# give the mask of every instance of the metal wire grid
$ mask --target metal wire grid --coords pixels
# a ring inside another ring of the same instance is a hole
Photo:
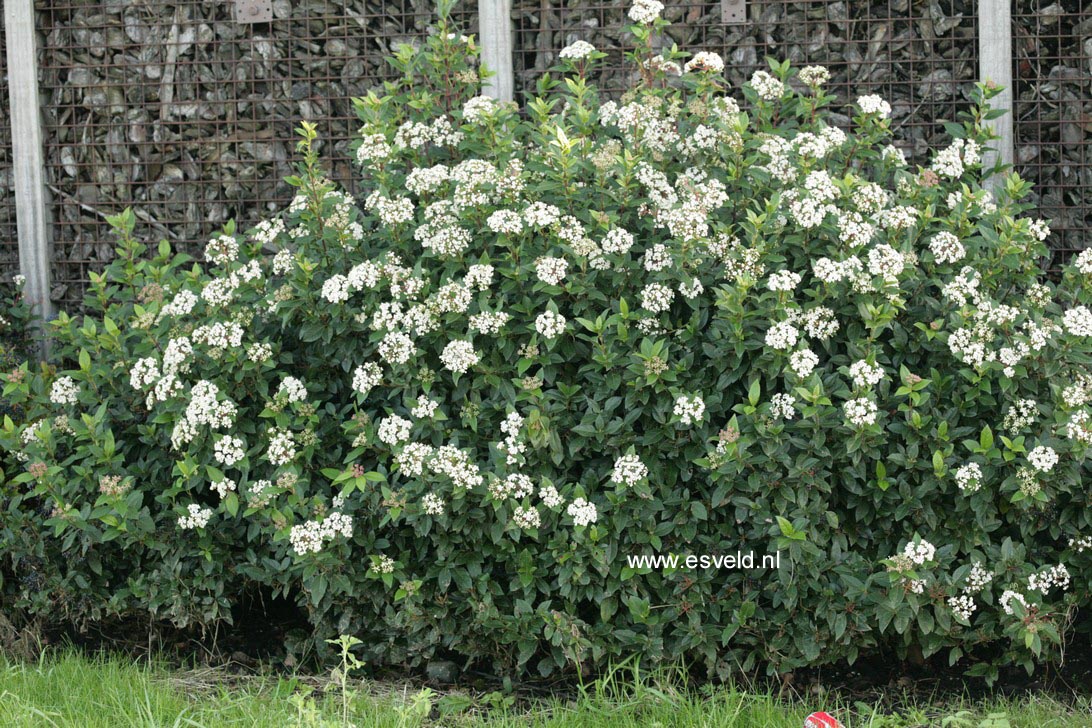
[[[1092,155],[1089,149],[1092,138],[1092,0],[1059,0],[1050,4],[1036,0],[1018,0],[1013,7],[1013,50],[1015,163],[1018,173],[1035,185],[1034,198],[1043,217],[1051,220],[1052,236],[1049,242],[1054,252],[1053,267],[1057,268],[1077,252],[1092,245]]]
[[[944,132],[938,121],[951,120],[966,103],[966,91],[977,77],[977,22],[973,4],[963,0],[931,0],[925,3],[908,0],[838,1],[748,0],[748,23],[724,24],[719,2],[687,2],[669,4],[663,16],[673,23],[660,43],[667,48],[674,42],[684,51],[712,50],[725,57],[727,78],[737,89],[756,70],[766,68],[765,58],[790,59],[795,66],[818,64],[828,66],[833,76],[829,87],[841,103],[852,102],[858,94],[877,93],[892,102],[894,122],[907,152],[920,159]],[[615,97],[635,79],[623,63],[623,53],[632,47],[631,37],[625,30],[629,0],[515,0],[517,92],[533,92],[537,75],[557,62],[557,51],[575,40],[586,40],[607,54],[597,78],[601,90]],[[848,125],[847,116],[837,120]]]
[[[19,266],[15,203],[12,164],[12,137],[9,116],[9,107],[4,28],[2,16],[0,18],[0,139],[0,287],[9,285]]]
[[[102,216],[133,205],[147,237],[164,237],[182,249],[195,250],[230,218],[246,226],[286,204],[293,191],[282,181],[294,163],[295,126],[304,118],[317,124],[331,176],[353,188],[354,168],[347,148],[359,125],[350,101],[394,74],[385,58],[401,43],[419,44],[435,18],[429,0],[274,0],[274,21],[262,25],[237,24],[232,17],[233,4],[185,0],[139,3],[79,0],[37,0],[41,33],[40,82],[46,105],[45,159],[54,201],[55,254],[52,297],[64,307],[77,304],[90,270],[100,269],[112,255],[113,242]],[[465,28],[475,20],[465,11],[457,19]]]

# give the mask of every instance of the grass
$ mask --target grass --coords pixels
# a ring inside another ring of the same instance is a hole
[[[0,660],[0,727],[69,726],[73,728],[179,726],[262,726],[315,728],[344,727],[477,726],[499,728],[523,726],[668,728],[676,726],[800,728],[810,710],[823,708],[839,717],[847,727],[893,728],[915,726],[941,726],[946,728],[1067,727],[1092,726],[1092,700],[1085,696],[1066,704],[1045,696],[976,703],[949,698],[936,705],[910,703],[893,714],[862,703],[850,704],[831,696],[814,698],[810,704],[726,688],[687,692],[664,686],[671,681],[646,680],[625,667],[575,695],[520,702],[498,693],[478,697],[456,692],[440,694],[425,688],[351,681],[345,694],[332,682],[306,678],[241,677],[214,669],[179,671],[117,657],[86,657],[70,651],[52,654],[33,664]]]

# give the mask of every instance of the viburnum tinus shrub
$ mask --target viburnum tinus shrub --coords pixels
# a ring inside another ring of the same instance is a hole
[[[1092,529],[1084,476],[1092,392],[1092,256],[1081,254],[1056,283],[1042,277],[1047,224],[1020,217],[1027,184],[1008,173],[992,195],[982,184],[992,89],[979,85],[950,142],[911,167],[897,147],[887,102],[868,94],[850,102],[825,92],[826,69],[773,63],[741,89],[728,89],[716,54],[652,53],[653,38],[664,26],[659,2],[641,0],[630,10],[639,83],[619,101],[603,101],[588,80],[602,54],[581,41],[563,50],[560,74],[543,78],[525,112],[482,96],[475,43],[453,31],[442,8],[437,31],[420,50],[402,49],[393,60],[403,78],[358,101],[363,199],[356,201],[322,176],[313,126],[303,125],[293,204],[244,235],[230,227],[209,243],[201,264],[172,254],[164,243],[150,260],[133,237],[133,216],[119,215],[120,258],[92,288],[90,315],[53,324],[65,370],[23,368],[6,379],[5,393],[26,407],[25,422],[5,422],[5,600],[46,617],[139,613],[205,627],[226,619],[248,589],[287,596],[306,609],[316,637],[357,634],[372,663],[418,664],[435,656],[456,656],[510,673],[552,673],[640,654],[645,661],[696,660],[718,675],[760,667],[772,672],[882,653],[963,665],[988,678],[1013,660],[1027,666],[1060,656],[1066,631],[1087,630]],[[641,555],[724,556],[738,551],[781,554],[779,567],[753,570],[653,568],[626,561]],[[831,125],[829,111],[849,102],[852,133]],[[36,591],[18,584],[28,562],[43,575]]]

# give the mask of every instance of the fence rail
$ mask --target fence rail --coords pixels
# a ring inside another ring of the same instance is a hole
[[[318,124],[333,176],[353,189],[356,180],[347,147],[357,125],[350,101],[389,76],[384,59],[399,42],[419,43],[430,30],[434,9],[431,0],[272,0],[270,22],[237,23],[232,1],[178,0],[6,0],[6,4],[32,3],[38,34],[34,63],[43,101],[42,148],[53,250],[50,296],[62,308],[76,305],[89,272],[106,264],[113,248],[102,215],[132,205],[148,230],[193,251],[230,217],[248,225],[285,203],[291,192],[282,181],[292,162],[293,127],[303,118]],[[879,93],[892,103],[894,120],[909,156],[922,161],[943,135],[942,123],[964,108],[972,80],[1011,78],[1015,169],[1037,184],[1036,200],[1044,216],[1054,220],[1056,263],[1087,246],[1092,218],[1092,56],[1092,0],[947,0],[752,0],[732,5],[743,17],[728,17],[719,2],[669,2],[665,14],[673,24],[660,42],[690,51],[713,50],[725,56],[727,79],[737,87],[770,56],[829,66],[834,76],[831,88],[843,101],[865,92]],[[581,38],[609,54],[596,79],[607,94],[619,94],[631,81],[622,65],[629,0],[478,0],[477,6],[463,6],[457,18],[469,32],[480,33],[486,61],[498,73],[491,92],[520,99],[533,92],[536,75],[555,64],[561,47]],[[10,124],[4,83],[0,95],[0,280],[9,282],[17,261]]]

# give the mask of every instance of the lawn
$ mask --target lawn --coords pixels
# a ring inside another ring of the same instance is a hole
[[[934,704],[901,700],[889,704],[903,705],[897,711],[822,695],[805,702],[723,688],[687,693],[622,671],[568,697],[517,699],[497,693],[487,695],[432,691],[413,685],[350,681],[345,701],[337,683],[302,677],[242,677],[219,670],[179,670],[118,657],[89,658],[64,651],[30,664],[0,660],[0,727],[65,726],[84,728],[134,726],[299,726],[312,727],[357,726],[572,726],[719,726],[799,728],[809,711],[822,707],[837,715],[847,727],[937,726],[991,728],[1010,726],[1092,726],[1092,703],[1087,696],[1066,701],[1039,696],[982,703],[948,698]]]

